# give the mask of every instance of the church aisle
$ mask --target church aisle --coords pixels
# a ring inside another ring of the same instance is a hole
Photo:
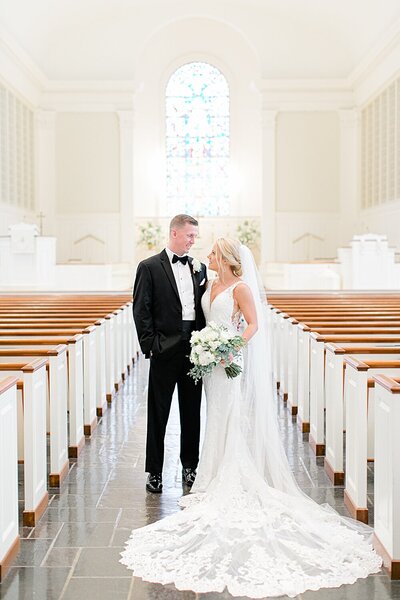
[[[36,528],[21,528],[21,551],[8,577],[0,587],[0,600],[22,600],[35,598],[50,600],[154,600],[182,600],[230,598],[228,594],[195,594],[191,592],[177,592],[173,586],[164,587],[132,578],[130,572],[118,562],[120,553],[132,527],[142,526],[178,510],[177,501],[182,493],[178,458],[179,438],[178,416],[175,403],[167,434],[164,491],[161,496],[148,494],[145,490],[145,476],[143,472],[146,402],[147,363],[142,358],[135,367],[101,420],[91,440],[87,443],[78,463],[72,464],[68,478],[60,494],[51,494],[49,507]],[[346,514],[343,499],[343,488],[333,488],[323,468],[323,459],[316,460],[289,414],[280,404],[280,423],[290,459],[300,486],[319,502],[328,502],[340,512]],[[382,573],[338,589],[309,592],[300,596],[304,600],[354,600],[364,598],[377,598],[384,600],[400,598],[400,582],[392,582]]]

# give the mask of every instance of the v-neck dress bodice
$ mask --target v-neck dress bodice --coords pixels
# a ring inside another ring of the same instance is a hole
[[[225,327],[232,333],[237,333],[240,315],[235,310],[234,289],[242,282],[239,280],[220,292],[211,301],[211,295],[213,286],[213,282],[209,282],[206,292],[203,295],[201,303],[204,315],[207,323],[214,322]]]

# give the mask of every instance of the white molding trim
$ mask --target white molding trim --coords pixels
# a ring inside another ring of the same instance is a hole
[[[48,82],[44,91],[43,90],[41,101],[43,108],[65,112],[84,112],[88,111],[93,112],[99,111],[104,112],[113,112],[121,110],[132,110],[135,93],[135,85],[133,81],[106,81],[90,80],[82,81],[54,80]]]
[[[24,73],[38,88],[43,89],[48,81],[48,80],[44,73],[6,30],[0,24],[0,47],[2,52],[6,52],[10,57],[18,68],[24,72]]]
[[[355,103],[354,92],[346,79],[261,79],[255,82],[255,86],[263,96],[263,109],[269,110],[290,111],[317,111],[336,110],[346,108],[352,108]]]
[[[381,39],[365,57],[358,66],[349,76],[349,81],[354,89],[357,106],[361,107],[368,103],[384,89],[389,86],[393,79],[399,75],[400,71],[400,18],[385,32]]]
[[[395,47],[400,44],[400,18],[391,25],[391,26],[383,35],[380,39],[371,49],[353,71],[349,74],[348,79],[349,84],[355,89],[365,78],[369,76],[372,70],[385,60]]]
[[[41,108],[48,110],[53,110],[59,112],[112,112],[128,110],[133,110],[134,94],[128,93],[122,93],[105,91],[105,92],[98,91],[93,93],[79,92],[69,92],[56,93],[46,92],[42,94],[41,101]]]

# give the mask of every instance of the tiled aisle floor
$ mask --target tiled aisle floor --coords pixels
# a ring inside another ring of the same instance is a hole
[[[178,455],[179,430],[177,424],[177,414],[174,408],[167,436],[166,467],[164,471],[164,493],[160,496],[146,493],[144,487],[145,388],[147,377],[147,363],[142,359],[136,367],[100,423],[92,439],[87,443],[78,463],[72,465],[67,481],[60,493],[51,494],[50,506],[35,529],[21,529],[21,552],[7,579],[0,587],[0,599],[5,600],[27,599],[52,600],[193,600],[198,598],[212,600],[230,598],[229,594],[195,594],[191,592],[179,592],[173,587],[145,583],[132,577],[129,571],[117,561],[132,527],[139,527],[178,510],[177,500],[182,493]],[[318,502],[328,502],[345,514],[342,489],[333,489],[323,469],[322,463],[318,464],[286,410],[281,408],[280,422],[289,457],[300,485]],[[383,573],[338,589],[307,593],[300,596],[304,600],[376,600],[400,599],[400,582],[392,583]]]

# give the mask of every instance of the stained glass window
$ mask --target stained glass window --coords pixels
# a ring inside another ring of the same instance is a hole
[[[166,104],[167,206],[168,214],[186,213],[202,216],[221,216],[229,214],[229,89],[226,79],[216,67],[202,62],[191,62],[177,69],[169,80],[166,90]]]

